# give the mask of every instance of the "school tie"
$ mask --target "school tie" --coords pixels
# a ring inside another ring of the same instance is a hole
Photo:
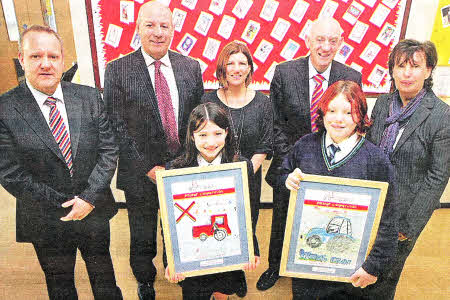
[[[318,130],[316,122],[317,116],[318,118],[318,113],[317,111],[319,102],[324,92],[322,84],[325,79],[321,74],[316,74],[313,78],[313,79],[316,84],[312,95],[311,106],[311,126],[312,132],[316,132]]]
[[[328,146],[329,154],[328,159],[329,157],[330,164],[334,164],[335,162],[335,154],[340,150],[339,146],[333,145],[335,144],[331,144]]]
[[[67,129],[59,110],[56,105],[57,99],[52,97],[48,97],[44,104],[50,107],[49,121],[50,129],[61,152],[64,158],[66,164],[69,170],[71,178],[73,175],[72,153],[70,137]]]
[[[161,119],[165,133],[169,150],[172,152],[176,153],[180,146],[178,135],[178,130],[177,126],[173,107],[168,84],[165,78],[160,69],[161,65],[161,61],[154,61],[155,71],[155,90],[157,98],[159,111],[160,113]]]

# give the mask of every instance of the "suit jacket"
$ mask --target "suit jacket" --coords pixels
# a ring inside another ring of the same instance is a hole
[[[275,178],[279,173],[279,168],[282,162],[283,157],[288,153],[297,140],[306,134],[311,133],[310,101],[309,90],[309,72],[308,61],[309,57],[304,57],[295,60],[286,62],[277,66],[275,70],[270,89],[270,98],[273,106],[274,116],[274,155],[273,160],[266,177],[266,181],[273,187]],[[361,86],[361,73],[360,73],[334,60],[331,66],[329,82],[329,86],[339,80],[351,80],[356,82]]]
[[[100,94],[97,90],[84,86],[61,82],[68,119],[72,146],[73,172],[72,178],[59,148],[37,103],[24,81],[16,88],[0,96],[0,184],[17,199],[16,222],[17,242],[26,242],[49,239],[51,237],[58,239],[62,231],[70,222],[63,222],[58,219],[67,214],[72,208],[61,208],[61,204],[76,195],[96,206],[87,218],[111,218],[117,211],[111,191],[110,185],[116,166],[118,151]]]
[[[440,207],[440,198],[447,184],[449,176],[450,120],[450,107],[438,98],[432,91],[428,91],[417,109],[410,118],[390,158],[395,170],[395,176],[399,208],[399,231],[405,234],[409,239],[415,239],[419,236],[435,209]],[[392,94],[379,96],[372,113],[373,124],[366,137],[375,144],[379,146],[385,127],[385,121],[388,116],[390,104],[392,100]]]
[[[176,157],[177,153],[169,153],[166,138],[159,111],[156,95],[152,85],[151,79],[140,48],[126,56],[109,63],[106,68],[105,77],[104,97],[120,148],[118,173],[117,178],[117,187],[126,191],[141,195],[150,188],[154,191],[154,186],[146,175],[154,166],[159,165],[163,166],[166,162]],[[175,78],[179,95],[179,106],[178,125],[179,139],[182,146],[185,139],[189,114],[199,103],[204,90],[199,62],[169,50],[169,55]],[[156,195],[153,200],[157,204]]]

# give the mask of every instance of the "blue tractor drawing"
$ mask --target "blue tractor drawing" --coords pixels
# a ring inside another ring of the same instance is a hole
[[[327,249],[332,252],[344,251],[349,248],[354,239],[352,235],[351,219],[339,216],[335,216],[330,220],[325,228],[317,227],[310,229],[306,236],[306,244],[312,248],[319,248],[322,244],[326,244]]]

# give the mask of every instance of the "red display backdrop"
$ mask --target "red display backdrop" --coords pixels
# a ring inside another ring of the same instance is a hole
[[[344,42],[336,57],[336,59],[362,72],[365,92],[384,93],[389,91],[390,85],[387,72],[387,58],[391,48],[398,41],[402,34],[402,25],[409,10],[408,0],[333,0],[322,1],[312,0],[187,0],[161,1],[168,4],[174,13],[175,34],[172,42],[171,49],[200,60],[206,89],[217,87],[217,81],[214,74],[217,57],[223,47],[232,40],[239,40],[246,43],[254,57],[254,62],[257,66],[254,76],[254,88],[268,91],[275,64],[306,55],[308,51],[304,39],[312,20],[322,15],[332,16],[339,21],[344,31]],[[94,32],[98,63],[98,82],[102,86],[104,69],[107,62],[133,51],[139,47],[139,38],[135,34],[135,22],[140,6],[147,1],[93,0],[86,0],[92,17],[91,28]]]

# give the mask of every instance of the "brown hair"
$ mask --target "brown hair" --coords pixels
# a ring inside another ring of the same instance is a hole
[[[407,62],[412,64],[414,61],[414,54],[417,52],[424,53],[425,57],[426,63],[427,68],[431,68],[431,72],[429,78],[425,79],[424,84],[424,88],[429,89],[433,86],[432,73],[436,66],[438,60],[438,56],[435,45],[432,42],[428,41],[422,43],[416,40],[410,39],[404,39],[399,42],[393,49],[389,56],[388,64],[389,68],[389,72],[393,86],[395,89],[395,84],[393,76],[393,70],[395,66]]]
[[[199,152],[195,146],[194,133],[202,129],[209,120],[224,130],[229,130],[230,126],[230,122],[228,114],[225,110],[215,103],[207,102],[208,103],[201,104],[194,108],[190,114],[185,142],[185,150],[184,154],[175,159],[173,163],[173,167],[178,168],[186,167],[192,165]],[[222,151],[223,155],[222,160],[225,162],[232,162],[238,159],[234,146],[235,144],[233,134],[229,133],[226,137],[224,146]]]
[[[61,53],[63,53],[63,42],[60,36],[51,28],[47,26],[39,25],[30,25],[32,26],[27,27],[22,33],[19,40],[19,53],[23,54],[23,43],[26,35],[31,32],[42,32],[54,35],[56,37],[60,44],[61,48]]]
[[[246,44],[242,42],[237,41],[233,41],[226,45],[222,50],[218,57],[217,61],[216,72],[216,76],[218,79],[220,86],[226,88],[228,85],[226,78],[226,66],[231,55],[238,53],[241,53],[246,56],[248,64],[250,67],[250,71],[245,81],[245,85],[247,86],[251,83],[254,70],[253,61],[251,54]]]
[[[356,131],[361,135],[367,132],[368,128],[372,125],[367,114],[367,104],[365,96],[360,86],[356,82],[348,80],[342,80],[336,82],[327,89],[319,102],[317,124],[319,131],[325,131],[323,119],[328,109],[329,103],[339,95],[342,94],[351,105],[351,113],[353,121],[356,123]]]

